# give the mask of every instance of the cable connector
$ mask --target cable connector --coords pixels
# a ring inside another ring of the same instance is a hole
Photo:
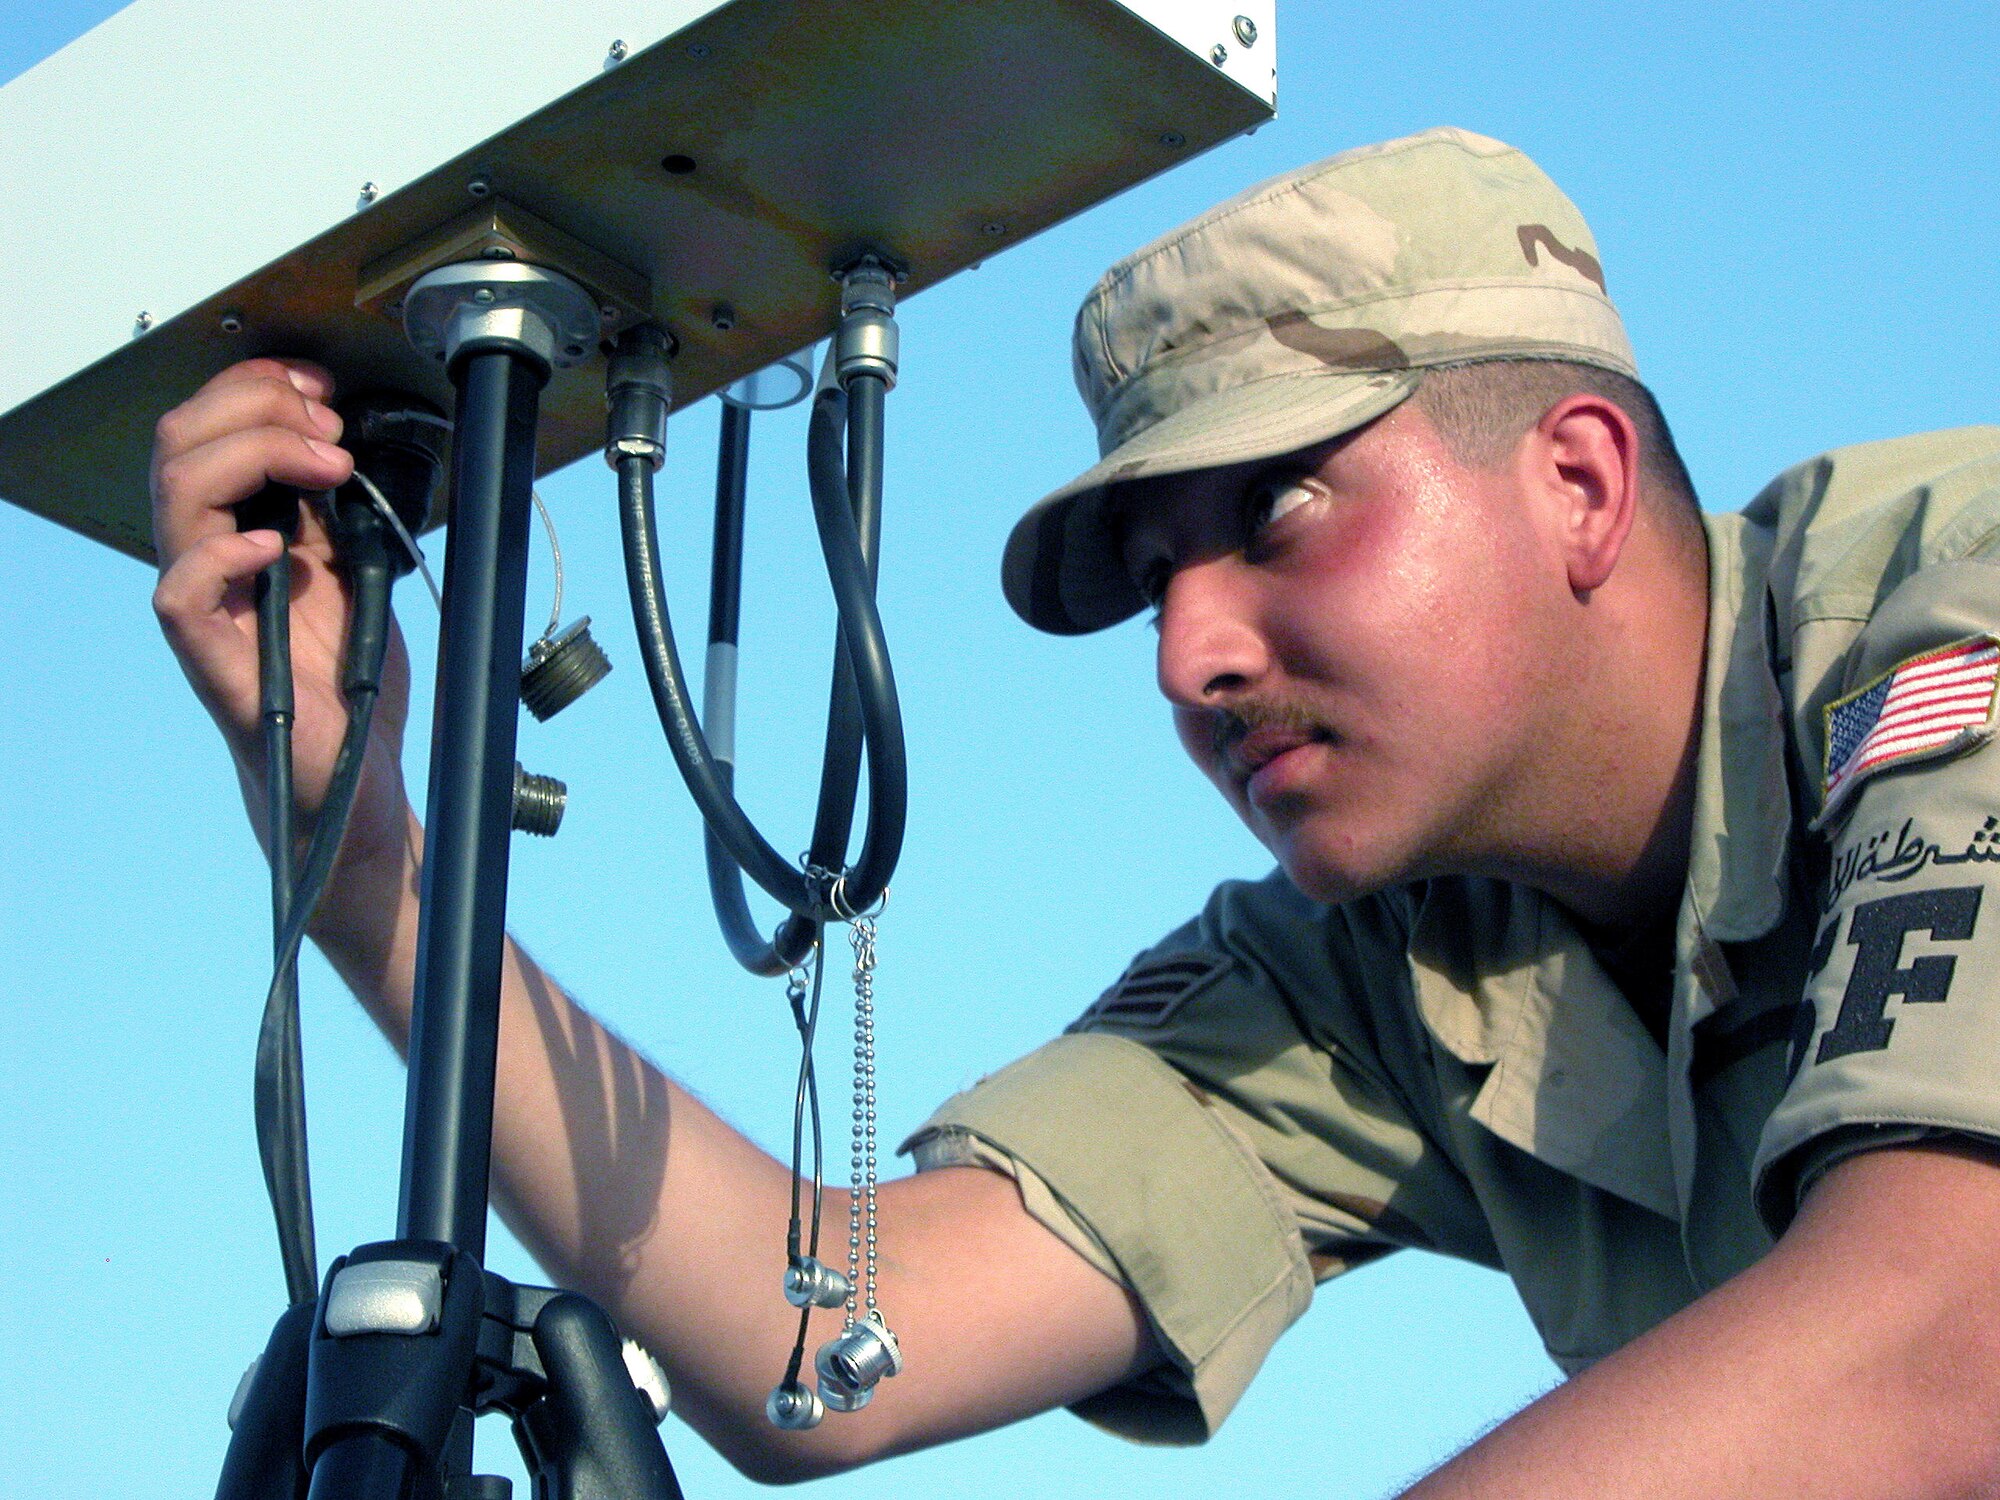
[[[836,374],[844,388],[855,376],[868,375],[881,379],[887,388],[894,388],[898,374],[900,350],[899,331],[894,317],[897,270],[883,259],[871,253],[840,273],[842,317],[834,338],[833,361]]]
[[[607,380],[608,423],[605,454],[607,462],[615,471],[624,458],[643,457],[655,472],[664,462],[667,420],[672,402],[672,379],[668,362],[675,349],[670,337],[654,325],[638,325],[623,332],[608,363]]]

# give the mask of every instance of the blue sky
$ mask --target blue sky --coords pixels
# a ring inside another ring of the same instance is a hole
[[[1452,122],[1527,148],[1593,223],[1613,292],[1707,504],[1735,509],[1778,469],[1828,447],[1994,417],[2000,123],[1990,65],[2000,31],[1991,5],[1733,4],[1691,11],[1614,3],[1355,7],[1280,0],[1280,119],[906,304],[904,381],[891,402],[882,605],[902,685],[913,767],[910,843],[879,941],[883,1114],[893,1135],[954,1090],[1062,1028],[1138,949],[1186,917],[1218,878],[1263,872],[1268,861],[1181,758],[1150,680],[1150,637],[1136,624],[1078,642],[1035,637],[998,600],[998,547],[1017,511],[1095,456],[1066,373],[1069,317],[1104,264],[1248,183],[1341,148]],[[206,1494],[225,1441],[223,1408],[283,1299],[249,1118],[251,1058],[267,941],[262,877],[224,753],[156,635],[144,569],[20,511],[0,506],[1,907],[8,975],[0,1040],[0,1407],[14,1415],[0,1455],[0,1491],[65,1496]],[[608,472],[587,461],[544,485],[561,527],[573,613],[591,612],[617,668],[605,686],[549,726],[525,725],[524,760],[571,783],[571,818],[557,841],[517,848],[511,908],[516,932],[584,999],[763,1143],[782,1139],[792,1064],[778,987],[735,971],[709,919],[696,828],[645,700],[622,597]],[[821,1494],[983,1495],[999,1487],[1157,1499],[1217,1492],[1364,1500],[1433,1463],[1556,1379],[1501,1277],[1405,1254],[1323,1290],[1217,1441],[1197,1452],[1130,1449],[1063,1414],[819,1488]],[[759,424],[753,483],[741,741],[745,800],[768,828],[806,828],[830,627],[802,499],[803,422],[793,412]],[[304,977],[321,1243],[327,1254],[392,1229],[401,1070],[316,957]],[[666,478],[679,617],[699,629],[716,407],[708,402],[677,416]],[[13,77],[116,7],[0,3],[0,78]],[[671,1423],[669,1443],[691,1497],[750,1488]],[[401,609],[424,682],[433,635],[429,604],[406,590]],[[533,1267],[501,1236],[494,1264],[527,1279]],[[492,1463],[518,1473],[503,1433],[481,1438]],[[9,203],[23,225],[61,205]]]

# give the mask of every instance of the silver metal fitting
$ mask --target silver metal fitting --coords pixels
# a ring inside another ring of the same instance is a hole
[[[567,786],[557,778],[529,773],[516,761],[511,823],[513,830],[544,838],[552,837],[558,832],[566,809]]]
[[[859,1411],[873,1399],[873,1387],[856,1389],[847,1387],[822,1375],[818,1394],[827,1410],[844,1413]]]
[[[840,274],[842,317],[835,336],[834,359],[837,377],[844,386],[856,375],[868,374],[881,378],[890,389],[895,385],[899,367],[900,339],[894,318],[896,274],[891,267],[871,254]]]
[[[622,1362],[635,1387],[646,1400],[656,1425],[664,1420],[671,1408],[671,1390],[665,1371],[649,1350],[634,1339],[624,1338],[621,1348]]]
[[[403,316],[406,331],[414,346],[448,365],[462,353],[491,348],[524,354],[547,366],[565,368],[581,364],[594,351],[600,324],[599,301],[575,281],[557,271],[516,261],[480,260],[441,267],[420,277],[405,294]]]
[[[1254,46],[1258,38],[1259,33],[1254,19],[1247,15],[1240,14],[1234,17],[1233,26],[1234,33],[1239,43],[1246,48]]]
[[[835,1404],[826,1388],[831,1385],[845,1392],[865,1396],[881,1379],[898,1374],[903,1366],[899,1343],[888,1327],[872,1317],[862,1317],[819,1348],[814,1365],[821,1378],[822,1392],[830,1405]]]
[[[612,664],[589,631],[590,619],[586,615],[557,634],[533,641],[522,667],[522,703],[538,721],[546,722],[608,676]]]
[[[819,1395],[801,1383],[793,1381],[782,1383],[774,1388],[767,1399],[765,1409],[768,1420],[776,1427],[786,1430],[806,1430],[816,1427],[823,1419],[826,1408]]]
[[[664,462],[667,422],[672,402],[672,380],[669,360],[673,352],[672,342],[663,331],[652,325],[639,325],[621,333],[607,369],[607,400],[609,407],[605,455],[607,463],[616,470],[623,457],[642,456],[656,472]]]
[[[811,1257],[803,1257],[789,1266],[785,1272],[783,1288],[786,1301],[795,1307],[815,1306],[828,1309],[841,1306],[852,1292],[852,1283],[845,1274]]]

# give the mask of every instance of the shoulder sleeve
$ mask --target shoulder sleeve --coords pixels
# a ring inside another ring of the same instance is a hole
[[[1929,526],[1913,510],[1901,553],[1881,542],[1872,599],[1858,571],[1845,571],[1846,622],[1835,590],[1807,594],[1793,636],[1800,670],[1802,773],[1817,792],[1814,825],[1824,840],[1817,926],[1790,1061],[1792,1079],[1763,1132],[1754,1169],[1760,1210],[1774,1233],[1783,1232],[1819,1171],[1852,1151],[1950,1133],[2000,1140],[2000,752],[1993,745],[2000,695],[2000,467],[1989,457],[1919,492],[1934,515]]]
[[[974,1162],[1014,1173],[1030,1211],[1139,1298],[1168,1365],[1079,1405],[1078,1413],[1127,1437],[1166,1442],[1201,1442],[1223,1421],[1281,1332],[1305,1310],[1313,1284],[1409,1243],[1493,1258],[1470,1190],[1387,1080],[1381,1058],[1368,1055],[1369,1002],[1408,1007],[1408,968],[1396,923],[1314,906],[1278,878],[1221,887],[1200,917],[1140,956],[1065,1035],[947,1102],[905,1144],[922,1165]],[[1349,1026],[1324,1019],[1351,1010]]]

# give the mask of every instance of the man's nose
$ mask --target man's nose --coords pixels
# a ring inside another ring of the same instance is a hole
[[[1158,616],[1157,674],[1161,691],[1175,706],[1195,709],[1222,706],[1259,681],[1268,667],[1268,649],[1256,621],[1254,588],[1233,558],[1223,557],[1183,566],[1173,574],[1161,599]]]

